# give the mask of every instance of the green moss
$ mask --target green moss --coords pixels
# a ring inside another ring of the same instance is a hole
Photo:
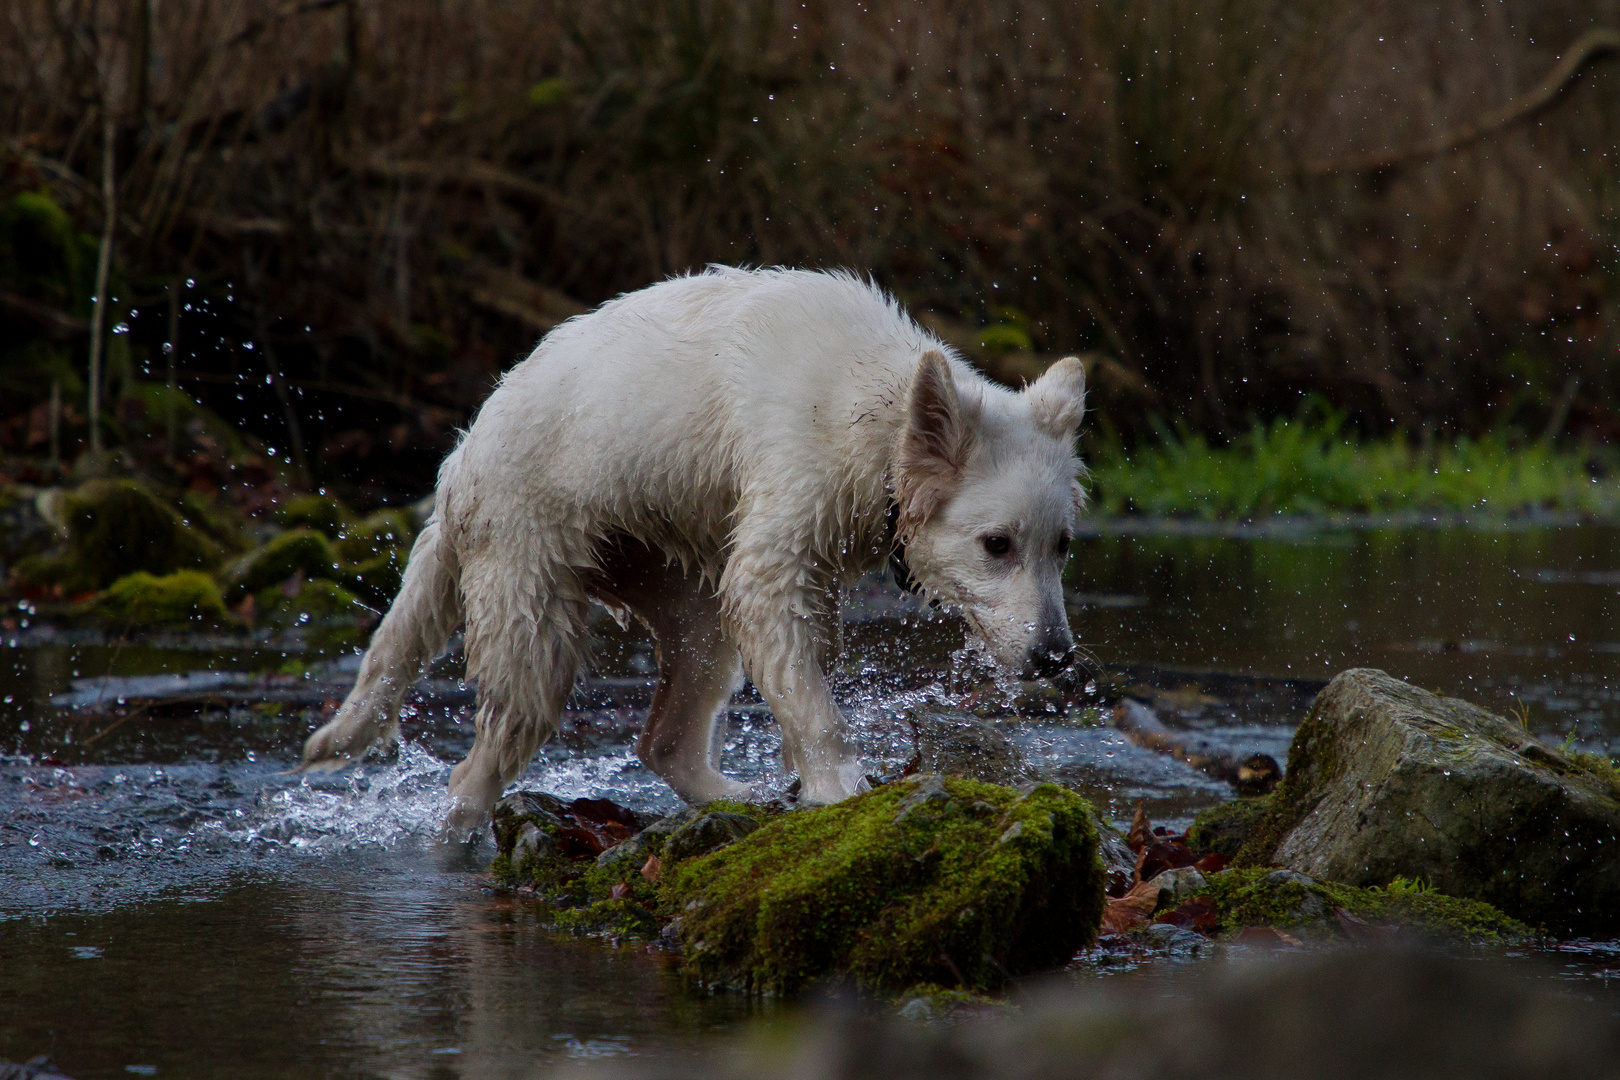
[[[118,579],[140,571],[161,575],[184,569],[205,569],[215,564],[224,554],[219,545],[186,523],[177,512],[136,480],[92,480],[62,499],[60,515],[68,535],[61,551],[19,562],[16,573],[24,585],[59,585],[68,596],[106,588]]]
[[[286,528],[309,528],[333,539],[339,538],[352,514],[336,499],[322,494],[305,494],[292,497],[281,504],[274,513],[275,520]]]
[[[240,558],[230,569],[228,598],[233,601],[293,577],[301,572],[308,578],[330,578],[339,573],[339,564],[329,540],[318,532],[307,529],[294,529],[280,535]]]
[[[92,602],[93,612],[114,626],[153,628],[200,628],[220,625],[232,621],[225,607],[218,585],[207,575],[199,571],[180,571],[160,578],[142,571],[119,579]]]
[[[1016,1010],[1017,1006],[1009,1002],[979,993],[955,988],[946,988],[932,983],[919,983],[894,996],[903,1018],[933,1019],[968,1013],[981,1013],[991,1010],[1004,1012]]]
[[[358,563],[342,565],[336,574],[345,587],[374,608],[385,610],[399,591],[408,555],[403,547],[384,548],[378,555]]]
[[[1218,853],[1231,860],[1236,856],[1270,808],[1272,795],[1255,798],[1240,798],[1223,803],[1199,813],[1187,833],[1187,845],[1199,853]]]
[[[280,586],[270,586],[256,594],[255,600],[259,610],[272,625],[315,628],[350,627],[369,622],[372,614],[353,594],[334,582],[323,578],[314,578],[302,582],[296,592],[289,596]]]
[[[839,804],[786,814],[733,845],[681,865],[667,878],[666,911],[680,916],[686,970],[704,982],[733,984],[768,992],[792,992],[812,980],[837,971],[868,987],[894,989],[927,982],[985,989],[1015,974],[1059,965],[1094,938],[1104,903],[1104,878],[1088,804],[1073,793],[1045,783],[1021,797],[1011,789],[964,779],[929,776],[888,785]]]
[[[338,551],[346,561],[359,562],[374,557],[390,547],[408,549],[414,540],[415,532],[408,514],[400,510],[382,510],[362,520],[344,524],[338,543]]]
[[[1235,866],[1264,866],[1287,834],[1315,808],[1320,796],[1312,797],[1311,793],[1321,791],[1342,773],[1344,766],[1334,752],[1335,728],[1322,717],[1319,704],[1314,704],[1292,740],[1284,776],[1267,800],[1247,839],[1232,861]]]
[[[1204,893],[1216,899],[1218,921],[1224,930],[1246,926],[1307,927],[1316,924],[1330,928],[1338,908],[1365,922],[1390,923],[1417,928],[1438,937],[1473,942],[1498,942],[1529,937],[1532,929],[1483,902],[1452,897],[1405,883],[1388,888],[1366,888],[1306,880],[1299,875],[1262,868],[1245,868],[1210,875]]]
[[[1570,762],[1607,785],[1620,797],[1620,764],[1605,754],[1588,751],[1568,749],[1563,752]]]

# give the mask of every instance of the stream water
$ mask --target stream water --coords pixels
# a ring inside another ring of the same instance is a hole
[[[567,1058],[658,1052],[776,1008],[735,995],[693,993],[656,950],[553,935],[526,901],[494,894],[484,877],[490,846],[446,851],[434,845],[448,769],[470,743],[470,696],[449,656],[420,688],[396,752],[344,774],[314,779],[286,774],[304,736],[352,676],[358,658],[289,641],[166,639],[119,642],[32,625],[26,607],[6,621],[0,688],[0,1061],[49,1053],[70,1076],[347,1074],[403,1076],[522,1076]],[[1620,529],[1549,522],[1475,528],[1407,522],[1399,527],[1100,530],[1078,542],[1071,569],[1070,618],[1093,659],[1174,725],[1236,750],[1285,755],[1294,725],[1321,682],[1348,666],[1375,666],[1429,688],[1526,714],[1534,731],[1593,750],[1620,751]],[[630,751],[649,692],[651,643],[600,620],[596,664],[564,726],[521,783],[563,795],[602,795],[647,811],[674,807],[674,796]],[[962,643],[960,626],[871,587],[851,596],[837,687],[866,753],[880,770],[905,756],[896,715],[921,692],[950,686]],[[1140,799],[1159,822],[1175,824],[1232,793],[1224,784],[1130,743],[1107,725],[1056,715],[1002,721],[1034,760],[1124,819]],[[734,703],[725,768],[767,790],[781,785],[770,714],[745,693]],[[1543,949],[1535,973],[1610,1004],[1610,980],[1620,975],[1620,942],[1576,941]],[[1077,964],[1072,978],[1101,978],[1097,965]]]

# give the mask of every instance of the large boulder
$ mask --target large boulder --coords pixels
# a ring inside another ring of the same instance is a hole
[[[1399,877],[1423,881],[1446,895],[1483,900],[1526,922],[1572,933],[1613,933],[1620,904],[1620,787],[1605,764],[1548,746],[1514,723],[1458,699],[1441,697],[1367,668],[1340,673],[1319,695],[1292,743],[1286,775],[1237,858],[1245,865],[1280,865],[1326,881],[1381,886]]]
[[[782,815],[715,853],[682,863],[666,880],[663,902],[675,914],[687,972],[705,982],[787,994],[823,976],[847,976],[869,988],[899,990],[922,982],[973,989],[998,985],[1008,977],[1061,965],[1095,938],[1104,906],[1104,874],[1089,805],[1080,796],[1051,784],[1032,785],[1025,791],[930,773],[886,785],[841,803]]]

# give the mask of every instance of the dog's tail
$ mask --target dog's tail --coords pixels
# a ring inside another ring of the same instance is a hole
[[[463,618],[458,588],[459,565],[452,547],[442,539],[437,518],[429,521],[414,544],[399,592],[375,633],[361,664],[358,680],[334,718],[306,739],[300,771],[337,769],[360,758],[374,742],[397,731],[400,704],[426,663],[438,654]]]

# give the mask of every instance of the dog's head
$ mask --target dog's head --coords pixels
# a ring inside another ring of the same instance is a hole
[[[1081,467],[1073,445],[1084,410],[1084,368],[1075,358],[1062,359],[1019,394],[985,390],[977,381],[960,389],[944,356],[930,349],[921,358],[909,391],[906,416],[895,447],[893,478],[899,513],[898,533],[914,578],[930,596],[960,609],[1000,666],[1030,676],[1053,675],[1071,662],[1074,646],[1063,602],[1061,579],[1083,494],[1077,480]]]

